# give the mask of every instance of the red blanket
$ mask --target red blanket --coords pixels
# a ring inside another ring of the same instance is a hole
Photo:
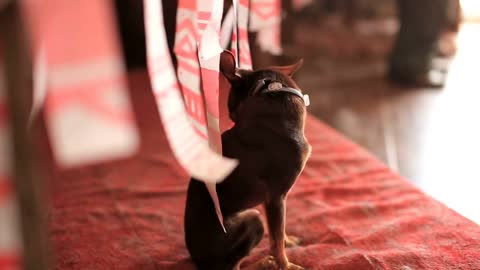
[[[307,120],[306,133],[313,147],[313,152],[305,170],[288,197],[287,212],[287,233],[303,238],[301,246],[287,249],[290,260],[309,269],[396,270],[441,269],[480,269],[480,227],[424,194],[359,147],[344,138],[311,116]],[[55,173],[51,187],[52,207],[50,213],[50,236],[55,254],[55,269],[133,269],[137,270],[150,269],[194,269],[183,241],[183,212],[188,177],[174,160],[165,140],[148,85],[142,73],[133,77],[132,95],[138,115],[145,116],[139,120],[143,143],[141,152],[131,159]],[[268,254],[268,242],[266,237],[247,259],[247,264]]]

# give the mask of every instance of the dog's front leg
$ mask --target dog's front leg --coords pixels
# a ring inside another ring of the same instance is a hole
[[[279,269],[284,270],[300,270],[305,268],[296,265],[289,262],[285,250],[285,241],[286,233],[285,235],[286,217],[286,200],[285,196],[281,196],[273,198],[269,198],[265,204],[265,208],[267,217],[267,221],[269,230],[270,240],[271,252],[275,259],[277,265]]]
[[[285,251],[285,225],[286,207],[285,196],[278,196],[280,197],[270,198],[265,204],[265,208],[267,217],[267,221],[269,230],[270,240],[271,252],[275,259],[277,264],[280,269],[288,269],[288,260]]]
[[[265,211],[267,215],[268,229],[270,233],[270,249],[273,256],[274,256],[279,268],[284,269],[288,269],[288,261],[287,256],[285,253],[285,216],[286,212],[285,205],[285,196],[281,196],[277,198],[270,198],[265,204]]]

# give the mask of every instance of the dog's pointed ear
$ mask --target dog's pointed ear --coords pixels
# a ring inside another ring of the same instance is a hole
[[[237,74],[237,71],[235,58],[233,54],[229,51],[226,50],[221,53],[220,58],[220,70],[223,75],[230,81],[230,83],[238,81],[240,78],[239,74]]]
[[[285,66],[274,66],[269,69],[271,69],[279,72],[287,76],[291,77],[300,69],[303,64],[304,60],[302,59],[301,59],[296,63],[291,65]]]

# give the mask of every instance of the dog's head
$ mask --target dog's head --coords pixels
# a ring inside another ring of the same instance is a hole
[[[291,92],[292,95],[288,95],[287,99],[292,100],[293,104],[303,108],[309,102],[303,96],[299,87],[292,78],[295,73],[303,65],[303,59],[292,65],[284,66],[272,66],[265,69],[257,70],[245,70],[236,68],[235,58],[229,51],[225,51],[221,54],[220,69],[222,73],[231,85],[231,91],[228,100],[228,107],[231,119],[236,123],[238,116],[242,114],[243,106],[248,99],[263,95],[264,97],[268,90],[268,95],[274,98],[275,94],[275,88],[284,92]]]

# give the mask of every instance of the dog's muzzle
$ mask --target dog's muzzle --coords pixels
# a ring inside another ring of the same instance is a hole
[[[293,88],[285,86],[282,83],[278,82],[268,82],[265,80],[259,80],[256,85],[252,93],[253,95],[258,94],[268,93],[275,92],[284,92],[292,94],[297,96],[301,98],[306,106],[309,106],[310,104],[309,96],[307,94],[303,94],[300,90]]]

